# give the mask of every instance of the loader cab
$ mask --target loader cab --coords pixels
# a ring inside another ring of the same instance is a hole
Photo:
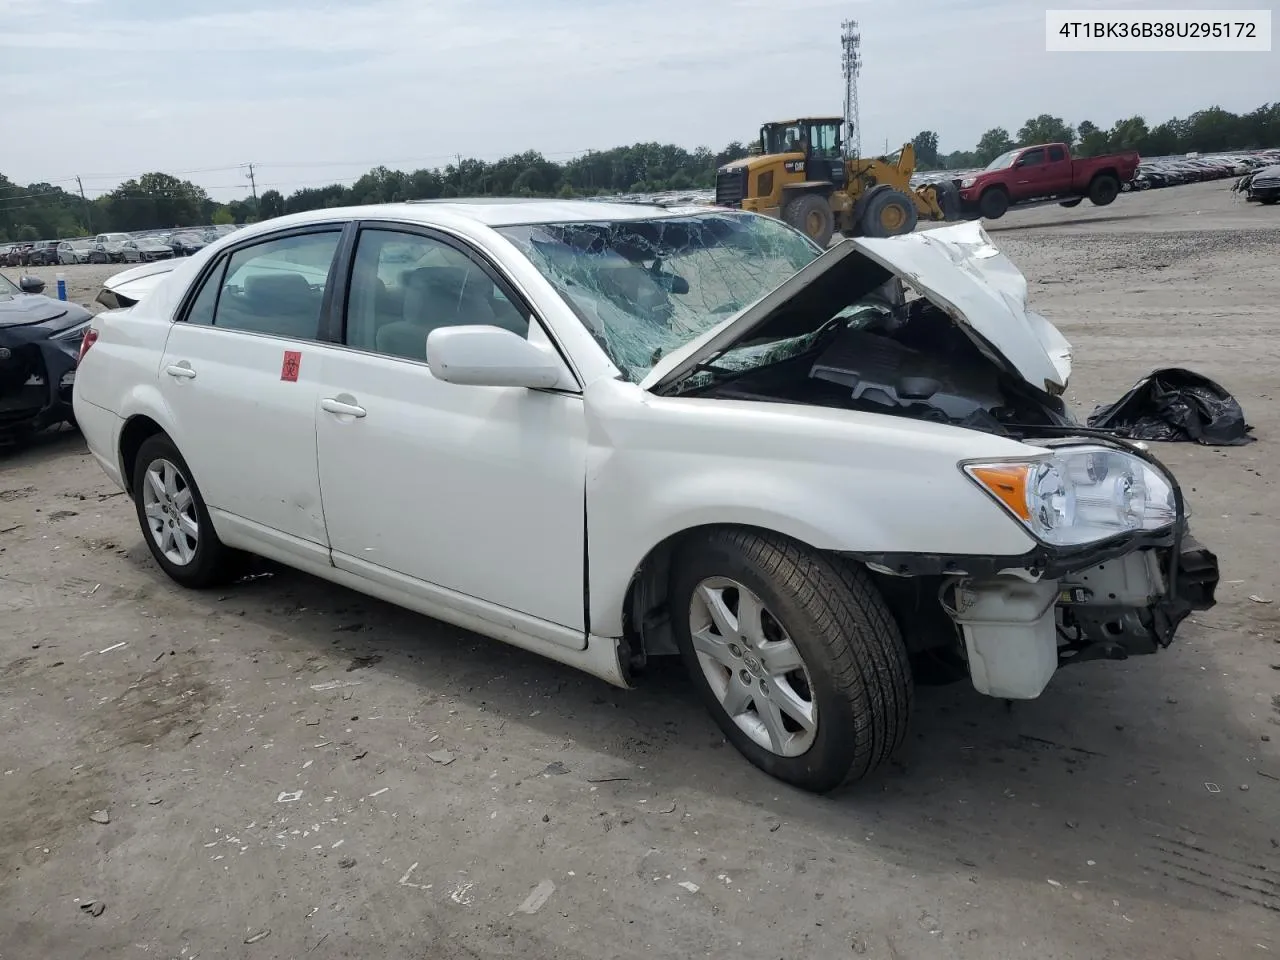
[[[828,181],[837,189],[843,188],[845,180],[845,169],[842,154],[842,118],[809,118],[769,123],[762,126],[760,133],[760,148],[763,155],[803,154],[802,170],[797,162],[789,161],[797,167],[796,172],[803,172],[805,181]]]

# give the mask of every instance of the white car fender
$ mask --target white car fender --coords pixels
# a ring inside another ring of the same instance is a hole
[[[743,524],[775,531],[819,549],[858,552],[968,554],[1017,557],[1033,548],[1034,540],[962,474],[957,464],[962,460],[1036,455],[1039,449],[990,434],[883,415],[799,405],[655,396],[632,384],[607,379],[591,385],[585,395],[590,447],[586,489],[591,629],[598,635],[621,636],[626,588],[649,553],[673,535],[705,525]]]

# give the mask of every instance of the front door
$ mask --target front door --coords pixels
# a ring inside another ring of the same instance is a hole
[[[174,435],[220,528],[233,532],[233,540],[271,555],[300,549],[327,563],[326,542],[316,458],[315,424],[319,373],[315,352],[323,299],[341,234],[335,227],[268,239],[223,254],[182,316],[172,326],[158,374],[159,387],[174,420]]]
[[[580,650],[585,644],[584,575],[586,424],[580,392],[454,385],[434,379],[426,362],[426,339],[432,328],[479,323],[505,327],[526,336],[542,334],[529,309],[481,256],[457,240],[424,230],[369,224],[360,231],[352,268],[342,346],[324,347],[317,419],[320,478],[325,515],[335,566],[439,600],[441,587],[459,603],[478,603],[517,612],[547,625],[547,637]]]
[[[1046,194],[1045,176],[1047,168],[1045,150],[1042,146],[1025,150],[1016,162],[1014,172],[1012,198],[1016,200],[1032,198]]]

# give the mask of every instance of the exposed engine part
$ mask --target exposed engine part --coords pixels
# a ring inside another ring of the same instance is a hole
[[[811,377],[849,387],[852,401],[906,409],[921,407],[920,419],[948,422],[966,421],[983,413],[990,415],[1004,403],[994,367],[958,366],[943,357],[931,356],[875,333],[849,329],[841,335],[818,358],[811,370]]]

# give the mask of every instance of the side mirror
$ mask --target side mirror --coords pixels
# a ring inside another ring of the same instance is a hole
[[[46,286],[45,281],[37,277],[29,275],[20,276],[19,283],[19,287],[24,293],[33,294],[39,294],[43,292]]]
[[[428,335],[426,345],[428,364],[433,376],[442,381],[462,385],[504,387],[549,388],[560,382],[560,367],[555,357],[543,348],[505,329],[485,324],[436,328]]]

